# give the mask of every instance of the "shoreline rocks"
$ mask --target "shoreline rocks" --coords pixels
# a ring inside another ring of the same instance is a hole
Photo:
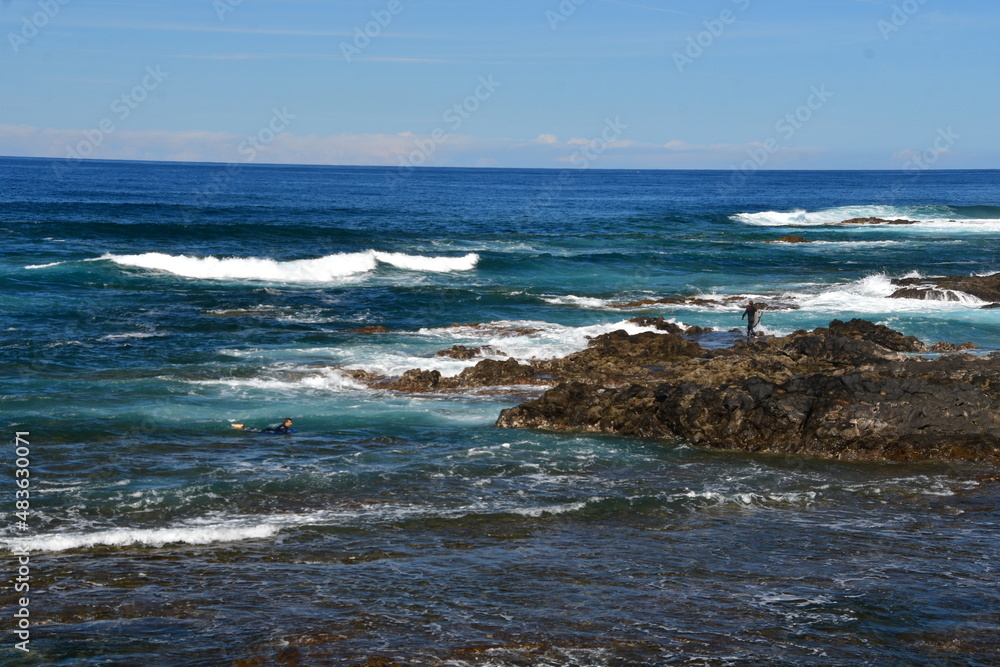
[[[826,328],[797,332],[785,337],[741,343],[725,350],[707,350],[674,334],[660,334],[659,350],[624,332],[609,334],[592,347],[549,366],[562,371],[561,382],[538,398],[502,412],[496,423],[501,428],[536,428],[560,431],[604,433],[641,437],[686,440],[697,445],[733,450],[813,455],[839,459],[893,461],[956,460],[1000,462],[1000,353],[982,357],[957,354],[928,359],[908,355],[931,350],[915,338],[863,320],[834,321]],[[640,369],[627,366],[628,350],[644,354]],[[602,359],[602,348],[613,352]]]
[[[877,225],[881,224],[898,225],[909,225],[916,224],[917,221],[902,219],[895,219],[891,220],[874,217],[860,217],[846,220],[836,224],[845,225],[855,224],[860,225]]]
[[[766,241],[767,244],[776,243],[811,243],[811,240],[801,236],[791,235],[793,236],[787,236],[776,239],[770,241]]]
[[[904,278],[892,279],[892,284],[900,288],[892,293],[889,298],[910,298],[952,301],[960,301],[962,293],[990,303],[983,307],[996,307],[1000,299],[1000,273],[988,276],[953,276],[926,278]]]
[[[435,370],[412,369],[393,379],[361,371],[346,371],[351,377],[373,388],[415,393],[431,392],[492,391],[537,398],[500,412],[497,427],[614,434],[672,440],[682,439],[700,446],[751,452],[773,452],[863,461],[967,461],[1000,463],[1000,352],[980,357],[961,353],[973,346],[941,342],[931,347],[913,337],[864,320],[832,321],[829,326],[778,337],[758,338],[721,349],[706,349],[696,340],[700,332],[660,318],[636,318],[637,323],[658,329],[633,335],[621,330],[594,337],[587,348],[560,359],[529,361],[484,359],[451,378]],[[456,346],[444,352],[473,358],[493,350]],[[941,353],[934,358],[917,356],[926,353]]]

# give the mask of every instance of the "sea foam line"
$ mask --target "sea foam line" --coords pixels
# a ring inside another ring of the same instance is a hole
[[[106,254],[98,258],[122,266],[161,271],[189,278],[216,280],[247,280],[271,282],[314,283],[335,282],[373,272],[382,264],[410,271],[443,273],[473,270],[481,259],[475,252],[459,257],[426,256],[366,250],[362,252],[333,254],[311,259],[280,261],[268,258],[252,258],[175,255],[156,252],[124,255]],[[59,263],[26,266],[25,269],[40,269],[58,265]]]
[[[322,510],[305,514],[291,514],[264,516],[247,516],[221,520],[208,518],[190,520],[186,524],[157,528],[117,528],[86,533],[72,532],[38,535],[27,538],[6,539],[0,544],[5,550],[26,549],[30,552],[57,552],[103,546],[116,547],[142,546],[161,547],[170,544],[184,544],[199,545],[269,538],[286,529],[312,525],[348,525],[361,520],[366,523],[434,518],[453,520],[466,517],[508,513],[531,517],[537,517],[575,512],[601,498],[591,498],[585,501],[533,506],[525,506],[514,503],[476,504],[447,508],[419,505],[399,505],[373,506],[360,511],[338,511]]]
[[[121,528],[90,533],[73,533],[42,535],[16,541],[18,545],[23,546],[31,551],[57,552],[99,546],[123,547],[137,545],[159,547],[173,543],[182,543],[199,545],[220,542],[232,542],[250,539],[260,539],[272,536],[280,530],[280,526],[272,524],[236,527],[230,526],[176,527],[149,529]],[[3,545],[10,550],[14,542]]]

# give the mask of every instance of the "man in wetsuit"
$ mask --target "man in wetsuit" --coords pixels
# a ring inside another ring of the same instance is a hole
[[[747,317],[747,337],[751,338],[756,336],[755,330],[760,321],[763,307],[757,307],[751,299],[748,305],[741,316],[741,320]]]
[[[291,428],[293,421],[292,419],[286,417],[283,421],[281,425],[260,430],[240,424],[235,423],[230,425],[235,429],[266,434],[288,434],[293,432]]]

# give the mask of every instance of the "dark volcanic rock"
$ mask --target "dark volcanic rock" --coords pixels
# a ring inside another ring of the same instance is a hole
[[[662,316],[654,318],[647,316],[640,316],[627,320],[631,323],[635,323],[641,326],[650,327],[670,333],[697,336],[714,331],[712,327],[689,326],[685,328],[673,322],[665,320]]]
[[[839,320],[833,320],[828,327],[832,333],[860,340],[866,340],[877,344],[890,350],[906,352],[924,352],[928,350],[926,345],[913,336],[906,336],[883,325],[878,325],[865,320],[855,318],[846,323]]]
[[[465,387],[499,386],[523,383],[535,375],[536,371],[532,366],[521,364],[513,358],[509,358],[505,361],[501,361],[486,359],[481,361],[474,366],[463,370],[457,378],[459,385]]]
[[[813,242],[809,239],[799,236],[791,235],[793,236],[787,236],[772,240],[773,241],[766,241],[766,243],[809,243]]]
[[[452,358],[462,360],[466,360],[485,355],[496,355],[503,356],[502,352],[489,346],[468,347],[461,345],[456,345],[448,349],[436,352],[435,356]]]
[[[367,326],[360,328],[354,329],[347,331],[350,333],[365,333],[369,334],[374,333],[385,333],[390,331],[389,329],[381,325],[374,325],[372,326]]]
[[[741,343],[728,349],[690,354],[690,350],[674,349],[674,359],[662,368],[632,375],[607,376],[608,368],[595,362],[600,344],[577,354],[598,370],[597,376],[561,374],[565,381],[537,399],[502,412],[497,426],[608,433],[657,438],[682,438],[696,444],[727,449],[795,453],[858,460],[976,460],[1000,462],[1000,353],[984,357],[949,355],[933,360],[907,356],[901,352],[927,351],[927,346],[914,338],[863,320],[834,321],[828,327],[778,338]],[[629,345],[621,336],[611,336],[604,344],[615,348]],[[618,351],[616,366],[628,355]],[[939,349],[959,349],[966,346],[943,345]]]
[[[944,341],[940,341],[929,348],[929,351],[934,352],[953,352],[978,349],[977,346],[970,342],[962,344],[955,344]]]
[[[614,433],[643,437],[683,438],[695,444],[743,451],[806,454],[857,460],[923,460],[928,459],[997,460],[1000,456],[1000,419],[996,414],[997,398],[970,384],[940,385],[921,378],[882,378],[870,381],[857,372],[839,376],[817,375],[798,377],[778,385],[756,377],[716,388],[692,383],[662,384],[654,388],[636,385],[616,390],[575,383],[559,385],[534,401],[501,412],[497,426]]]
[[[618,330],[594,338],[587,349],[572,354],[562,359],[534,363],[535,367],[550,377],[577,380],[590,383],[601,382],[621,382],[653,376],[662,371],[663,367],[701,356],[707,352],[698,343],[673,333],[661,334],[648,331],[630,336],[625,330]]]
[[[433,390],[438,386],[442,378],[440,372],[435,370],[431,371],[425,371],[421,369],[414,369],[406,371],[396,384],[394,388],[402,391],[411,391],[416,392]]]
[[[930,349],[919,340],[865,320],[833,321],[828,327],[739,343],[729,348],[708,350],[676,332],[680,327],[656,318],[642,321],[668,333],[616,331],[593,338],[588,348],[561,359],[530,362],[483,360],[454,377],[442,377],[438,371],[409,370],[399,378],[382,378],[363,371],[347,371],[352,377],[373,387],[412,392],[441,392],[529,385],[552,386],[540,398],[501,412],[497,426],[622,434],[641,437],[684,439],[699,445],[728,449],[815,455],[855,460],[947,460],[1000,461],[1000,352],[985,356],[946,354],[931,360],[909,354]],[[939,343],[933,350],[958,352],[970,346]]]
[[[658,330],[679,335],[685,333],[685,329],[673,322],[666,321],[662,316],[658,317],[641,316],[628,319],[629,322],[641,326],[654,328]]]
[[[901,219],[888,220],[875,217],[859,217],[845,220],[840,223],[841,225],[850,224],[854,224],[875,225],[879,224],[902,225],[908,225],[915,224],[916,221]]]
[[[892,279],[891,283],[902,288],[892,293],[891,298],[913,298],[947,300],[958,300],[959,296],[949,292],[961,292],[989,302],[1000,302],[1000,273],[988,276],[913,278]]]

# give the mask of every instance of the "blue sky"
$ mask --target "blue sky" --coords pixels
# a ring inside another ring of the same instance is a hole
[[[997,168],[1000,164],[1000,135],[996,120],[1000,97],[1000,7],[995,0],[455,0],[0,0],[0,155],[267,163],[600,168]]]

